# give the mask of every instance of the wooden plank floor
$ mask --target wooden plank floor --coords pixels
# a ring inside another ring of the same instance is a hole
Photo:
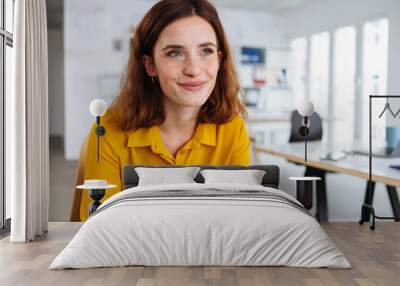
[[[240,286],[283,285],[382,285],[400,285],[400,240],[399,223],[389,222],[378,222],[377,228],[374,232],[370,231],[367,225],[360,226],[356,223],[324,223],[323,227],[332,239],[344,253],[352,264],[353,268],[348,270],[338,269],[314,269],[279,267],[130,267],[75,270],[48,270],[49,265],[55,257],[66,245],[80,227],[81,223],[50,223],[49,233],[43,237],[29,244],[10,244],[8,238],[0,240],[0,286],[35,285],[130,285],[143,286],[164,285],[169,286],[190,285],[209,286],[213,285]]]

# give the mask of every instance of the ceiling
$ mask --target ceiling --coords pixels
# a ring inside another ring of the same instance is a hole
[[[214,3],[218,7],[226,8],[241,9],[246,9],[259,10],[266,11],[274,13],[283,13],[293,9],[300,8],[304,6],[317,1],[322,1],[320,0],[208,0]],[[145,0],[144,1],[154,3],[158,1],[155,0]],[[139,1],[143,1],[143,0],[136,0]]]
[[[300,8],[313,2],[320,1],[322,0],[249,0],[245,1],[241,0],[211,0],[217,7],[230,8],[247,9],[251,9],[262,10],[274,13],[283,13],[293,9]]]
[[[284,13],[293,9],[300,8],[311,3],[322,0],[244,0],[209,0],[212,2],[219,8],[245,9],[249,9],[267,11],[273,13]],[[48,26],[58,26],[62,25],[63,12],[64,0],[46,0],[48,19]],[[155,0],[145,0],[146,2],[150,2],[155,3]],[[142,0],[138,0],[139,2],[144,1]]]

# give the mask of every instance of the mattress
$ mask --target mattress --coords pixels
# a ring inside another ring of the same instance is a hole
[[[109,267],[140,265],[149,266],[277,266],[351,268],[350,264],[343,254],[331,240],[317,222],[299,202],[289,195],[278,189],[255,185],[229,184],[204,184],[192,183],[188,184],[141,186],[128,189],[109,198],[98,209],[82,226],[75,236],[50,265],[50,269]]]

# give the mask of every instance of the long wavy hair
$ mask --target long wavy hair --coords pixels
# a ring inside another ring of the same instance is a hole
[[[110,107],[107,113],[123,131],[133,131],[142,127],[148,127],[161,124],[165,118],[165,114],[163,106],[163,93],[158,82],[154,83],[147,73],[142,60],[144,54],[153,57],[153,49],[160,34],[167,25],[179,19],[196,15],[201,17],[211,24],[216,34],[218,49],[222,55],[215,85],[210,96],[200,109],[197,120],[200,123],[210,123],[221,124],[229,122],[235,116],[239,114],[246,117],[246,111],[239,97],[240,87],[228,42],[217,12],[213,5],[208,0],[162,0],[154,5],[143,18],[135,30],[130,50],[129,60],[121,79],[120,92]]]

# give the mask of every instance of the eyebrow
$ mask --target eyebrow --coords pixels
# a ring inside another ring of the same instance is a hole
[[[163,48],[162,47],[162,51],[169,49],[184,49],[184,46],[180,45],[168,45]],[[202,43],[197,46],[200,47],[212,46],[216,47],[216,44],[215,44],[211,42],[204,42],[206,43]]]

